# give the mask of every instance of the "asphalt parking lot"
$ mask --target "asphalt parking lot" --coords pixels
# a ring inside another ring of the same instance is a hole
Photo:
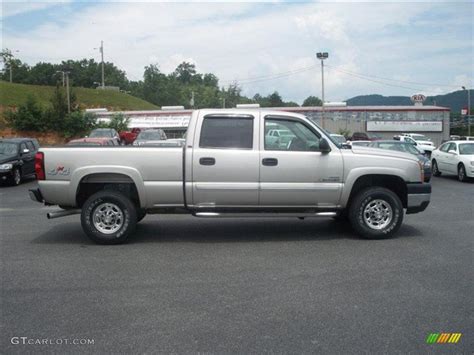
[[[15,187],[0,187],[2,286],[1,291],[2,353],[44,352],[149,353],[162,352],[171,353],[351,353],[436,352],[473,353],[473,272],[474,183],[459,183],[455,178],[441,177],[433,180],[432,203],[424,213],[407,216],[396,238],[378,241],[361,240],[353,235],[350,228],[331,219],[236,219],[206,220],[185,216],[148,216],[138,226],[136,235],[127,245],[103,246],[92,244],[82,232],[78,215],[48,221],[44,214],[52,209],[29,200],[27,190],[37,185],[34,181]],[[83,345],[63,344],[35,345],[11,344],[14,337],[33,339],[93,339],[93,344]],[[463,334],[458,344],[425,344],[428,333],[454,332]]]

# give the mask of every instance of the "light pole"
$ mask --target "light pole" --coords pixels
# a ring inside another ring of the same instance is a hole
[[[324,107],[325,98],[324,89],[324,60],[328,58],[328,52],[318,52],[316,55],[319,60],[320,58],[321,64],[321,70],[322,90],[322,108],[321,121],[321,125],[324,130],[325,126]]]
[[[471,128],[470,111],[470,89],[463,86],[462,87],[463,90],[467,90],[468,100],[467,112],[468,122],[468,136],[471,136]]]

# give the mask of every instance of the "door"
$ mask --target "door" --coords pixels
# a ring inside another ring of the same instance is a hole
[[[456,143],[450,143],[447,149],[445,161],[445,167],[446,171],[452,174],[457,174],[457,170],[458,156],[459,152],[458,152]]]
[[[195,207],[209,208],[218,207],[241,207],[258,205],[259,165],[258,136],[259,129],[258,118],[250,115],[239,115],[213,114],[199,117],[194,138],[192,174],[193,196],[192,200]]]
[[[22,174],[25,175],[33,174],[34,172],[35,149],[32,143],[30,142],[24,142],[20,144],[20,153],[21,159],[23,162],[22,170]],[[29,151],[26,153],[22,153],[27,149]]]
[[[448,167],[447,163],[448,157],[448,150],[451,144],[452,143],[445,143],[439,148],[436,161],[437,161],[439,171],[442,172],[448,172]]]
[[[261,122],[263,126],[260,132],[265,132],[271,128],[284,130],[287,139],[283,142],[275,142],[262,135],[260,146],[260,205],[274,207],[333,207],[338,205],[343,181],[343,163],[340,151],[335,148],[330,153],[320,153],[319,148],[319,143],[322,137],[320,133],[307,122],[298,118],[290,118],[286,116],[267,115]]]

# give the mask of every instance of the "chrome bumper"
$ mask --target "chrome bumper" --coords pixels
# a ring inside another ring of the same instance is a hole
[[[406,214],[412,214],[424,211],[429,204],[431,195],[431,184],[427,183],[420,184],[407,184],[407,207]]]

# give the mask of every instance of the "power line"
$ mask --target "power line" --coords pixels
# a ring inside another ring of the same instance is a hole
[[[416,91],[423,90],[424,92],[436,95],[440,95],[440,93],[438,92],[429,91],[418,88],[411,87],[394,84],[388,83],[382,81],[376,80],[371,79],[364,76],[349,72],[343,70],[337,69],[334,67],[329,68],[336,71],[337,71],[341,73],[355,77],[364,80],[376,83],[387,86],[401,88],[409,90]]]
[[[317,64],[306,67],[304,67],[284,72],[276,73],[269,75],[255,77],[251,77],[242,79],[226,80],[222,81],[222,83],[231,83],[236,82],[239,84],[243,85],[251,83],[259,82],[263,81],[272,80],[297,74],[311,70],[317,67]]]
[[[344,72],[348,74],[358,75],[360,76],[372,78],[389,81],[404,83],[417,85],[426,86],[436,86],[453,87],[458,87],[458,85],[439,84],[429,83],[425,83],[417,82],[402,80],[387,78],[373,75],[356,73],[348,71],[348,70],[338,68],[331,65],[326,65],[336,70]]]

